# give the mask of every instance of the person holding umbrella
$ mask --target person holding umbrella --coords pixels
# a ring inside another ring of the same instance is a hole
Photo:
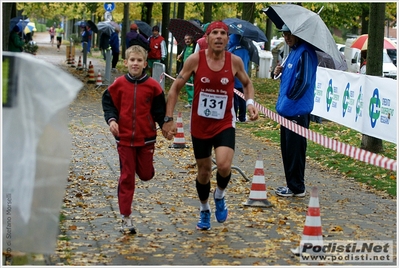
[[[81,33],[82,39],[81,37],[82,46],[83,48],[83,43],[86,42],[87,44],[87,52],[90,53],[91,43],[92,36],[92,32],[89,26],[85,26],[83,27],[82,28],[82,35]]]
[[[126,48],[128,48],[133,45],[139,45],[146,49],[148,53],[149,49],[149,43],[147,39],[141,34],[138,32],[138,28],[137,24],[134,23],[130,25],[130,30],[126,35]]]
[[[231,34],[229,40],[228,47],[228,51],[237,56],[241,58],[244,64],[245,72],[248,73],[248,69],[249,63],[250,58],[248,49],[240,44],[241,36],[237,34]],[[236,122],[246,122],[246,101],[242,98],[236,94],[234,94],[234,108],[236,115]],[[236,76],[234,79],[234,88],[243,93],[243,87],[241,82]]]
[[[234,88],[234,77],[238,77],[243,85],[250,120],[256,120],[258,116],[258,111],[254,104],[254,87],[244,68],[242,60],[238,57],[225,50],[229,38],[227,25],[221,21],[214,21],[207,28],[208,49],[202,50],[188,57],[182,69],[168,92],[165,117],[162,132],[165,138],[172,139],[177,132],[177,128],[173,120],[173,115],[180,91],[193,73],[194,75],[194,96],[192,105],[190,125],[193,146],[197,169],[196,188],[200,205],[200,218],[195,228],[208,231],[211,227],[211,209],[208,201],[211,189],[212,163],[212,149],[214,149],[217,166],[216,179],[217,186],[213,194],[216,220],[220,223],[225,222],[228,216],[228,211],[225,201],[225,193],[231,177],[231,167],[234,155],[235,143],[235,125],[233,108]]]
[[[116,72],[116,67],[119,60],[120,49],[119,38],[119,32],[120,28],[115,28],[115,30],[111,35],[109,41],[109,45],[111,46],[112,56],[111,70],[112,72]]]
[[[284,67],[280,65],[276,67],[274,73],[276,77],[281,74],[280,91],[276,105],[276,110],[278,114],[291,121],[305,128],[309,128],[310,120],[310,114],[313,109],[314,103],[314,89],[318,60],[314,47],[291,33],[290,29],[284,24],[281,29],[285,42],[289,46],[291,51],[284,62]],[[280,196],[289,197],[304,197],[306,193],[304,178],[306,157],[307,139],[282,126],[280,128],[280,145],[286,181],[286,186],[281,186],[276,189],[276,194]]]
[[[14,52],[22,52],[24,48],[25,43],[19,35],[20,30],[18,26],[16,25],[15,25],[12,30],[9,37],[9,51]]]

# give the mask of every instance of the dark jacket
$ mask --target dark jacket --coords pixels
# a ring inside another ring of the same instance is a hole
[[[110,40],[110,36],[105,33],[102,33],[100,37],[99,45],[100,49],[108,49]]]
[[[245,72],[248,72],[248,67],[250,59],[250,57],[248,49],[241,45],[241,36],[237,34],[231,34],[229,40],[228,47],[228,51],[235,55],[240,57],[242,60],[244,64]],[[241,81],[236,77],[235,78],[235,82],[234,86],[236,89],[239,88],[243,88]]]
[[[113,54],[116,53],[120,53],[120,50],[119,37],[117,32],[113,32],[111,35],[111,36],[109,40],[109,44],[111,47],[112,52]]]
[[[129,44],[131,39],[137,38],[137,36],[145,43],[149,44],[148,40],[142,35],[137,32],[138,31],[132,30],[126,34],[126,48],[129,48],[130,46]]]
[[[82,37],[81,40],[82,42],[86,42],[88,43],[90,39],[90,32],[86,29],[88,28],[85,28],[82,33]]]
[[[10,34],[9,47],[9,51],[14,52],[22,52],[24,47],[25,43],[20,37],[17,32],[13,31]]]
[[[119,137],[115,137],[119,144],[125,146],[143,146],[146,144],[156,142],[157,128],[155,122],[162,128],[164,121],[166,106],[165,96],[162,88],[157,81],[149,77],[145,72],[141,78],[134,78],[127,74],[116,79],[103,94],[102,99],[102,103],[105,121],[108,123],[113,119],[119,124]]]

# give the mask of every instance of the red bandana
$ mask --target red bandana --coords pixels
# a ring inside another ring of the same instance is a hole
[[[207,35],[213,31],[214,29],[221,28],[225,30],[227,33],[228,31],[228,27],[224,22],[220,21],[215,21],[211,23],[207,28],[206,33]]]

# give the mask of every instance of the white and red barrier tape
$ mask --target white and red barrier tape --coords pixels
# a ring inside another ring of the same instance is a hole
[[[327,137],[303,127],[273,112],[259,104],[260,103],[255,102],[254,104],[257,109],[266,116],[283,126],[300,135],[314,142],[339,153],[348,156],[357,160],[365,162],[372,165],[395,171],[397,170],[397,161],[359,148],[355,147]],[[234,92],[241,97],[245,99],[244,94],[234,88]],[[165,73],[162,74],[174,80],[176,79]]]

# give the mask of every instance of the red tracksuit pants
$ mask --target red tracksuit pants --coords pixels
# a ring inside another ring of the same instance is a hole
[[[155,170],[153,164],[153,159],[155,144],[151,143],[141,147],[117,146],[120,163],[120,176],[118,186],[118,202],[121,215],[129,216],[132,211],[132,205],[135,188],[135,178],[136,174],[143,181],[147,181],[152,179],[155,173]]]

